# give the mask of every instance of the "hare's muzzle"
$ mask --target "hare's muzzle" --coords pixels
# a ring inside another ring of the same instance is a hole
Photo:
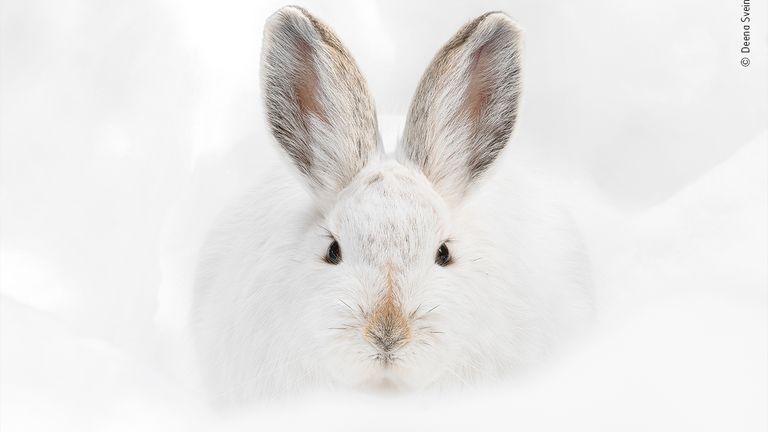
[[[402,309],[391,290],[388,290],[386,295],[376,306],[373,312],[370,314],[368,322],[364,330],[364,336],[368,342],[378,350],[379,354],[376,358],[383,361],[386,364],[397,359],[392,354],[406,344],[411,337],[411,331],[408,318],[403,314]]]

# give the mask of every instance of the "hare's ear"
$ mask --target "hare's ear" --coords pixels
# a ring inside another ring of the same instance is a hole
[[[374,157],[381,153],[375,111],[366,83],[352,57],[332,31],[305,10],[298,7],[289,6],[281,9],[269,18],[265,28],[262,52],[262,80],[267,114],[272,133],[308,183],[312,191],[321,202],[328,202]]]
[[[446,200],[454,204],[461,199],[475,182],[495,160],[508,141],[516,119],[520,89],[520,32],[508,16],[498,11],[483,15],[467,24],[438,52],[422,78],[410,107],[397,157],[401,162],[414,164],[420,168]]]

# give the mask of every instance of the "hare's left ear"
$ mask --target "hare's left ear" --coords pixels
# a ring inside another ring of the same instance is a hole
[[[351,56],[330,28],[303,9],[295,6],[287,6],[276,12],[268,21],[265,29],[262,53],[262,78],[267,116],[273,135],[300,173],[322,207],[330,205],[338,192],[373,158],[379,156],[380,148],[374,105],[365,81]]]
[[[449,203],[456,204],[493,162],[506,145],[515,124],[520,93],[520,32],[508,16],[498,11],[484,15],[465,25],[437,54],[421,79],[409,111],[402,140],[398,149],[398,158],[401,162],[415,164],[426,176]]]

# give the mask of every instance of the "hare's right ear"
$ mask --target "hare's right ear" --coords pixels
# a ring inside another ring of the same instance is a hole
[[[331,30],[302,8],[287,5],[269,18],[265,28],[262,52],[262,80],[267,114],[272,133],[280,145],[290,157],[322,205],[327,205],[371,159],[380,153],[380,148],[375,109],[364,80],[351,56]]]
[[[499,12],[492,12],[479,17],[464,26],[437,54],[421,79],[409,111],[402,140],[398,149],[398,158],[401,162],[416,165],[450,204],[456,204],[467,192],[494,161],[507,144],[516,119],[520,88],[520,31],[508,16]]]

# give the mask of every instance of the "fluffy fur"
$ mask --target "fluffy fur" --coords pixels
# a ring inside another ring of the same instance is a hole
[[[382,154],[372,99],[354,61],[331,30],[301,8],[285,7],[270,18],[265,31],[262,78],[268,117],[274,136],[300,175],[287,173],[266,183],[226,213],[213,229],[203,249],[195,291],[193,328],[207,382],[218,400],[243,400],[258,395],[274,395],[315,386],[423,388],[449,386],[505,376],[540,358],[564,332],[588,314],[587,267],[580,243],[566,213],[550,202],[520,167],[491,174],[487,172],[508,142],[515,120],[520,90],[520,31],[504,13],[485,14],[463,27],[436,56],[418,87],[396,157]],[[336,266],[323,259],[334,239],[340,244],[342,261]],[[451,262],[444,267],[435,263],[436,252],[444,242],[450,250]]]

